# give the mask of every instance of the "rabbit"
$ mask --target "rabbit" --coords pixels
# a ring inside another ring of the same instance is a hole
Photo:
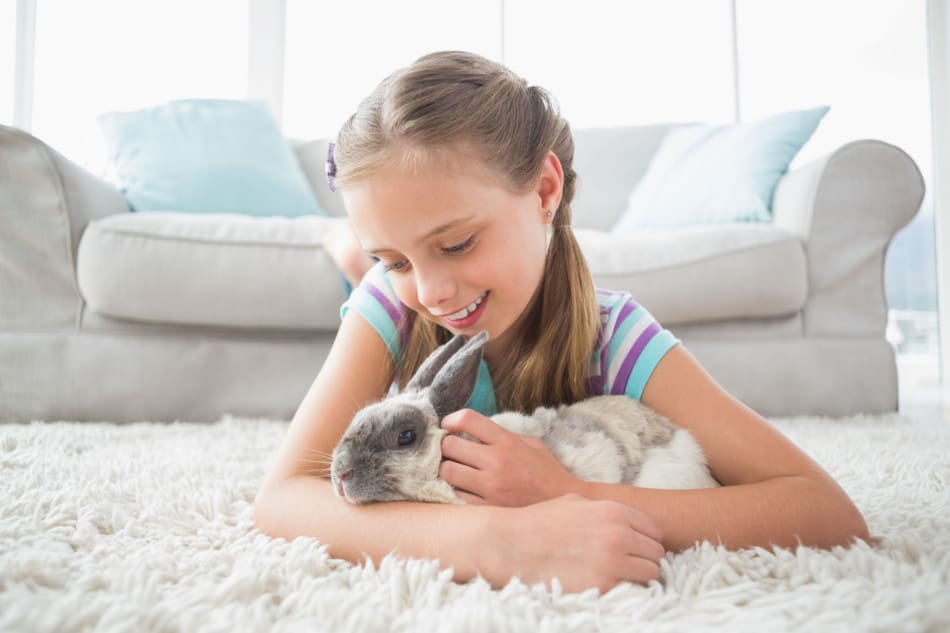
[[[353,504],[401,500],[463,504],[450,485],[438,477],[442,439],[447,433],[440,425],[441,418],[464,407],[473,392],[487,334],[484,330],[467,341],[459,334],[437,349],[424,361],[403,392],[359,410],[333,452],[330,473],[335,492]],[[502,412],[490,418],[509,431],[539,438],[560,463],[576,477],[588,481],[670,489],[707,488],[721,485],[709,473],[703,452],[691,434],[627,395],[604,395],[553,408],[538,407],[530,416],[515,412]]]

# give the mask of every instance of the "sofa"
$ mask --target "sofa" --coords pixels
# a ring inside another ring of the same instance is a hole
[[[339,323],[339,308],[346,296],[340,273],[322,247],[322,237],[345,214],[340,196],[328,190],[324,174],[327,140],[293,141],[296,156],[327,216],[263,217],[130,211],[122,192],[24,131],[0,125],[0,420],[214,421],[225,414],[290,419],[326,356]],[[723,387],[765,416],[777,416],[895,411],[898,401],[895,353],[885,337],[887,311],[882,270],[890,240],[916,214],[923,196],[923,180],[913,160],[899,148],[877,140],[858,140],[784,174],[774,192],[771,223],[730,223],[619,235],[609,232],[669,126],[576,130],[575,166],[580,178],[574,205],[575,231],[598,286],[627,290],[682,341]]]

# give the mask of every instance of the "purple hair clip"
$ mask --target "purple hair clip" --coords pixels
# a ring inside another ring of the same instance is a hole
[[[328,145],[328,149],[326,165],[326,172],[329,189],[332,193],[336,191],[335,185],[336,169],[336,165],[334,159],[334,153],[335,143],[331,142]]]

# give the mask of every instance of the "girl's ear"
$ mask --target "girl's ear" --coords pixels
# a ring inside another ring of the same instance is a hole
[[[556,154],[551,150],[547,155],[538,184],[538,193],[542,215],[547,210],[553,210],[555,213],[560,204],[563,191],[563,183],[564,179],[563,168]],[[549,217],[544,218],[550,221]]]
[[[410,381],[406,386],[406,391],[415,390],[421,390],[431,385],[437,373],[456,352],[463,347],[465,341],[464,337],[460,335],[456,335],[449,341],[438,348],[427,357],[420,366]]]
[[[473,394],[483,353],[483,348],[488,338],[487,331],[482,331],[471,339],[449,359],[437,373],[430,387],[429,397],[440,420],[444,417],[464,407]]]

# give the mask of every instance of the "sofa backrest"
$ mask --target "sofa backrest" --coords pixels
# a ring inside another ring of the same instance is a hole
[[[574,129],[575,148],[574,168],[578,178],[573,205],[573,224],[579,228],[610,229],[626,208],[629,195],[644,174],[651,158],[662,139],[672,126],[667,125]]]
[[[573,205],[574,225],[581,228],[609,229],[626,207],[628,196],[645,171],[652,155],[671,126],[666,125],[578,129],[574,130],[575,146],[574,166],[578,179]],[[335,216],[346,215],[341,195],[330,191],[326,181],[325,170],[328,139],[317,139],[312,141],[292,141],[299,161],[322,207]]]

